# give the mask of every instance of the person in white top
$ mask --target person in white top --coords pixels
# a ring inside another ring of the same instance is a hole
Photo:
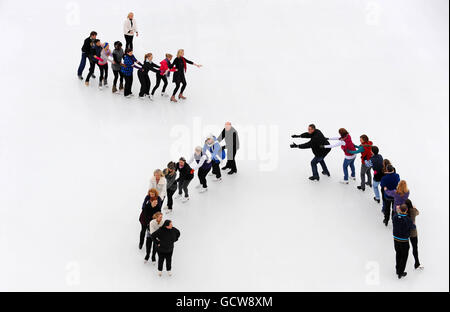
[[[189,159],[188,163],[195,172],[196,170],[200,183],[196,188],[201,188],[200,193],[202,193],[208,190],[207,185],[206,177],[212,166],[211,160],[207,154],[203,153],[202,148],[203,147],[197,146],[194,153],[190,159]]]
[[[137,37],[138,35],[138,31],[136,22],[134,18],[134,13],[130,12],[127,17],[127,18],[124,22],[123,28],[125,40],[126,42],[126,49],[131,48],[129,49],[133,50],[133,41],[134,35],[135,33]]]
[[[158,190],[160,198],[162,199],[162,204],[167,194],[166,181],[166,180],[163,175],[162,171],[160,169],[156,169],[153,176],[150,181],[149,189],[154,188]]]
[[[157,263],[156,262],[156,250],[155,245],[151,238],[151,234],[153,233],[160,228],[163,224],[163,214],[160,212],[158,212],[154,214],[153,219],[150,223],[149,225],[149,229],[147,230],[146,245],[146,254],[145,258],[144,263],[147,263],[150,257],[151,248],[153,243],[152,259],[151,257],[151,259],[153,264]]]

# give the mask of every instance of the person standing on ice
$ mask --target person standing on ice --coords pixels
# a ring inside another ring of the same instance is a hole
[[[217,177],[212,181],[217,182],[223,181],[222,180],[221,175],[220,164],[221,160],[225,157],[224,152],[222,148],[214,135],[210,134],[207,138],[204,145],[203,149],[203,153],[205,154],[209,151],[212,164],[212,173]]]
[[[156,245],[153,241],[151,235],[152,234],[158,230],[163,224],[163,215],[161,212],[157,212],[153,215],[153,219],[150,221],[149,225],[149,229],[147,230],[146,245],[146,254],[145,258],[144,263],[147,263],[150,257],[150,253],[152,254],[151,256],[151,260],[153,264],[156,262]],[[153,246],[153,251],[152,248],[152,244]]]
[[[142,249],[144,242],[146,230],[147,230],[150,222],[154,214],[161,211],[162,201],[156,189],[152,188],[148,192],[144,200],[142,207],[141,213],[139,219],[141,226],[140,236],[139,243],[139,249]]]
[[[123,78],[124,80],[123,74],[121,70],[121,68],[123,64],[122,62],[124,54],[124,50],[122,48],[122,44],[119,40],[114,43],[114,49],[112,53],[113,58],[113,62],[111,66],[113,71],[114,77],[113,85],[112,89],[112,93],[116,93],[117,91],[117,83],[120,76],[120,79],[119,90],[123,90]]]
[[[109,46],[108,42],[104,42],[106,43],[102,44],[102,49],[100,53],[100,56],[93,56],[97,59],[99,68],[100,69],[99,86],[100,90],[103,86],[107,87],[108,69],[108,62],[113,62],[109,59],[112,55],[112,54],[109,48]]]
[[[373,172],[373,186],[374,196],[375,194],[374,200],[378,203],[380,203],[380,194],[379,187],[381,179],[382,178],[384,173],[383,172],[383,159],[382,155],[379,154],[379,148],[376,146],[372,146],[371,151],[372,149],[372,157],[368,160],[365,161],[366,167],[371,168],[372,168]]]
[[[145,96],[148,96],[152,101],[153,99],[151,95],[150,97],[150,92],[151,82],[148,74],[150,70],[156,73],[160,72],[159,71],[159,66],[153,63],[152,61],[153,57],[152,53],[147,53],[145,56],[144,62],[141,69],[138,72],[138,78],[141,84],[141,86],[139,96],[140,99],[144,99]]]
[[[197,172],[200,183],[196,188],[201,188],[200,193],[206,192],[208,190],[207,185],[207,181],[206,179],[207,175],[211,169],[212,165],[211,159],[209,159],[206,153],[203,153],[202,147],[198,146],[195,149],[194,153],[188,162],[189,165],[193,164],[192,169]]]
[[[351,179],[356,180],[355,176],[356,176],[355,168],[354,164],[356,155],[349,153],[356,150],[354,143],[353,143],[350,135],[345,128],[340,128],[338,132],[339,132],[340,137],[329,138],[329,140],[337,140],[338,142],[334,144],[330,144],[322,146],[324,148],[330,148],[341,147],[345,155],[343,164],[344,178],[341,183],[345,184],[349,184],[348,167],[350,167],[351,171]]]
[[[188,186],[193,178],[193,171],[191,167],[186,163],[186,159],[182,156],[176,166],[176,171],[180,172],[179,173],[179,176],[177,180],[178,186],[178,194],[175,199],[177,199],[182,197],[184,190],[184,196],[182,199],[183,204],[189,200]]]
[[[406,276],[407,274],[405,271],[406,266],[410,247],[409,242],[411,231],[415,229],[416,227],[409,217],[407,213],[408,213],[408,209],[406,205],[403,205],[397,208],[397,214],[393,218],[393,230],[394,246],[396,254],[396,273],[399,279]]]
[[[193,62],[184,58],[184,51],[185,50],[181,49],[177,51],[177,56],[174,61],[173,65],[176,69],[173,76],[173,81],[176,85],[170,100],[177,103],[176,95],[180,87],[180,83],[182,85],[178,99],[186,99],[183,94],[187,84],[185,76],[185,73],[187,69],[187,64],[193,65],[199,68],[203,66]]]
[[[171,276],[171,268],[173,251],[174,247],[174,243],[179,239],[180,235],[180,231],[174,227],[171,220],[167,220],[163,222],[163,226],[154,232],[151,236],[157,247],[158,259],[158,275],[161,276],[164,262],[166,262],[166,269],[169,276]]]
[[[414,268],[417,269],[424,269],[424,266],[420,263],[418,253],[418,239],[417,228],[415,228],[411,230],[410,237],[410,242],[412,246],[413,252],[412,250],[415,261]],[[416,226],[416,221],[415,223],[416,218],[419,214],[419,212],[417,208],[412,204],[411,200],[407,199],[404,205],[406,205],[408,210],[408,215],[415,226]]]
[[[153,97],[155,92],[158,88],[160,84],[160,83],[162,79],[164,83],[162,91],[161,96],[167,96],[165,92],[168,82],[167,78],[170,76],[170,72],[174,72],[178,70],[177,69],[173,67],[172,62],[171,64],[172,55],[170,54],[166,54],[166,58],[162,61],[160,63],[160,69],[158,73],[156,73],[156,83],[151,93],[152,99]]]
[[[164,176],[163,177],[163,173],[160,169],[156,169],[153,174],[153,175],[150,180],[150,182],[149,189],[154,188],[158,191],[158,192],[163,204],[167,194],[166,184],[166,180]]]
[[[125,82],[124,96],[128,98],[129,98],[134,95],[132,93],[133,73],[133,68],[140,69],[142,68],[142,63],[138,62],[134,55],[133,56],[133,52],[130,48],[125,51],[124,61],[121,70],[124,76]]]
[[[394,202],[394,198],[387,195],[386,190],[396,190],[397,186],[400,181],[400,176],[395,172],[395,168],[390,164],[388,164],[385,169],[384,174],[380,182],[380,185],[384,195],[383,204],[383,208],[384,218],[383,222],[387,227],[388,225],[391,213],[391,207]],[[395,207],[392,208],[395,209]]]
[[[167,205],[168,213],[171,213],[173,208],[173,196],[177,189],[176,174],[176,164],[172,161],[170,162],[169,162],[166,169],[164,169],[163,174],[166,180],[167,200],[168,198]]]
[[[89,72],[86,78],[85,83],[86,86],[89,86],[89,82],[91,77],[95,79],[95,78],[94,72],[96,63],[98,66],[98,59],[96,58],[100,57],[102,48],[101,43],[99,39],[94,39],[94,44],[91,48],[89,54],[89,59],[90,65]]]
[[[232,127],[231,122],[226,122],[224,128],[218,137],[217,140],[219,143],[225,140],[225,146],[221,148],[226,150],[227,161],[225,167],[222,168],[222,170],[231,169],[228,173],[230,175],[237,173],[237,170],[235,158],[237,152],[239,148],[239,137],[238,133],[234,127]]]
[[[129,49],[133,50],[133,42],[134,34],[138,35],[137,25],[135,20],[134,17],[134,13],[130,12],[127,17],[127,18],[124,22],[123,28],[126,44],[125,49]]]
[[[86,59],[89,57],[90,51],[94,44],[94,40],[96,39],[97,33],[98,32],[92,31],[89,37],[85,39],[83,45],[81,49],[82,52],[81,59],[78,69],[77,74],[79,79],[81,80],[85,79],[82,76],[86,63]]]
[[[356,188],[365,192],[366,185],[372,188],[372,177],[370,169],[365,162],[371,159],[372,155],[372,147],[373,143],[369,139],[367,135],[364,134],[360,136],[360,141],[361,145],[354,147],[358,148],[354,151],[349,151],[350,154],[355,155],[361,153],[361,170],[360,174],[361,180],[361,184]],[[367,174],[367,183],[365,178]]]
[[[320,164],[322,168],[322,174],[325,175],[330,176],[330,173],[327,167],[325,162],[325,158],[332,149],[327,148],[323,148],[324,145],[328,145],[330,143],[328,141],[319,129],[316,129],[316,127],[313,123],[308,126],[308,131],[302,134],[298,135],[292,135],[292,138],[309,138],[311,141],[298,145],[294,143],[289,146],[292,148],[307,149],[311,148],[314,155],[314,157],[311,161],[312,173],[313,174],[309,179],[313,181],[319,181],[320,179],[317,168],[317,164]]]

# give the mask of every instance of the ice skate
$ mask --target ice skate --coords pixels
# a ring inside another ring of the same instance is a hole
[[[310,178],[309,176],[309,180],[314,181],[319,181],[320,179],[320,178],[315,176],[311,176]]]
[[[161,95],[163,97],[169,97],[167,96],[169,95],[164,92],[162,92]]]
[[[108,86],[108,84],[106,80],[105,80],[103,84],[106,89]]]
[[[378,199],[375,197],[373,198],[375,202],[376,201],[379,205],[380,202],[380,199]]]
[[[213,182],[221,182],[222,180],[221,176],[220,178],[217,178],[213,179]]]
[[[98,87],[101,91],[103,88],[103,84],[100,80]]]
[[[237,173],[237,171],[233,170],[232,170],[228,172],[228,175],[232,175]]]
[[[400,279],[407,276],[407,272],[403,272],[402,274],[398,274],[398,279]]]
[[[202,186],[203,185],[199,184],[194,187],[197,189],[198,189],[202,187]]]
[[[199,190],[199,193],[204,193],[208,191],[208,188],[203,188]]]
[[[89,82],[87,81],[86,80],[85,84],[88,88],[89,85]]]
[[[124,88],[123,83],[120,83],[119,88],[119,89],[121,92]]]
[[[417,271],[417,269],[422,270],[424,269],[424,266],[421,264],[417,265],[414,266],[414,267]]]
[[[78,75],[78,79],[81,80],[85,79],[80,75]]]
[[[178,195],[174,196],[174,199],[180,199],[182,196],[182,194],[176,194]]]
[[[158,271],[158,276],[161,277],[162,275],[162,271]]]
[[[153,95],[149,95],[149,98],[152,102],[153,100]]]
[[[189,197],[183,197],[181,200],[182,203],[185,203],[189,201]]]
[[[113,86],[112,89],[112,93],[116,93],[117,91],[117,90],[116,86]]]
[[[184,99],[183,100],[187,98],[185,97],[181,94],[180,93],[178,98],[180,99]]]
[[[176,96],[172,96],[170,99],[170,101],[175,102],[177,102],[176,98],[174,97]]]
[[[171,271],[167,271],[168,275],[168,276],[172,276],[172,272]]]
[[[356,177],[350,177],[351,180],[356,181]]]
[[[349,184],[349,181],[347,180],[341,180],[340,183],[343,184]]]
[[[322,171],[322,174],[326,176],[330,177],[330,173],[328,172]]]
[[[365,191],[365,188],[360,187],[362,186],[357,186],[357,189],[363,191]]]

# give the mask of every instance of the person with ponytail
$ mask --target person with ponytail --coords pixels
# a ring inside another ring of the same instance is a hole
[[[417,228],[415,228],[411,230],[410,237],[410,241],[412,246],[412,250],[415,261],[414,268],[417,269],[422,269],[425,267],[420,263],[418,253],[418,241]],[[416,227],[417,227],[416,222],[416,218],[419,214],[419,212],[417,208],[413,206],[413,205],[410,199],[407,199],[404,205],[406,205],[408,209],[408,215],[411,220]]]
[[[345,184],[349,184],[348,167],[350,167],[351,171],[351,179],[356,180],[355,176],[356,176],[354,163],[355,161],[356,155],[352,154],[351,152],[356,150],[355,146],[349,133],[344,128],[340,128],[338,132],[339,132],[340,137],[327,138],[330,140],[337,140],[338,142],[334,144],[324,145],[323,144],[322,148],[330,148],[341,147],[345,155],[343,165],[344,177],[341,183]]]
[[[149,93],[150,93],[151,82],[147,72],[152,71],[158,74],[159,70],[159,66],[153,63],[152,60],[153,58],[152,53],[147,53],[144,58],[144,62],[141,69],[138,72],[138,78],[141,84],[141,86],[139,96],[140,99],[144,99],[145,96],[148,96],[152,101],[152,98]]]
[[[161,60],[160,65],[159,72],[156,73],[156,83],[151,93],[152,99],[153,97],[155,92],[158,88],[160,84],[160,83],[162,79],[164,83],[162,91],[161,96],[166,96],[165,91],[168,84],[168,80],[166,79],[170,76],[170,72],[174,72],[178,70],[172,66],[171,62],[172,56],[171,54],[166,54],[166,58],[162,61]]]
[[[173,77],[173,81],[176,85],[170,100],[177,103],[176,96],[177,93],[180,88],[180,84],[182,85],[181,88],[180,93],[178,97],[180,99],[187,99],[183,94],[187,84],[185,77],[185,73],[187,69],[187,64],[193,65],[199,68],[202,66],[184,58],[184,51],[185,50],[181,49],[177,51],[177,56],[173,63],[174,67],[177,69],[174,73]]]

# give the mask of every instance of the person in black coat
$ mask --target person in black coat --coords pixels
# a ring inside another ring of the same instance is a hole
[[[176,181],[178,184],[178,194],[176,198],[180,198],[182,196],[183,190],[185,195],[183,199],[183,203],[189,200],[188,187],[189,184],[194,177],[194,170],[187,163],[185,158],[183,157],[182,156],[176,166],[176,171],[180,172],[179,173],[179,177]]]
[[[91,77],[95,79],[94,71],[95,69],[95,65],[97,64],[98,66],[98,59],[96,58],[100,57],[102,49],[101,43],[99,39],[95,39],[89,51],[88,57],[90,64],[89,72],[85,80],[85,85],[89,87],[89,81]]]
[[[151,100],[153,98],[151,97],[150,96],[150,90],[151,84],[150,79],[148,75],[149,71],[154,71],[152,72],[158,73],[159,71],[159,66],[153,63],[152,61],[153,57],[151,52],[145,55],[145,57],[144,62],[141,69],[138,72],[138,78],[141,84],[141,86],[139,96],[142,100],[145,96],[149,96]]]
[[[144,242],[146,230],[148,229],[149,224],[153,217],[156,212],[161,212],[162,200],[159,196],[158,191],[153,188],[148,191],[148,193],[145,198],[142,207],[141,213],[139,219],[141,226],[139,245],[139,249],[142,249]]]
[[[331,149],[322,147],[325,145],[328,145],[329,143],[320,130],[315,128],[317,127],[313,124],[308,125],[308,132],[304,133],[300,135],[292,135],[292,138],[310,138],[310,141],[306,143],[298,145],[294,143],[289,147],[294,148],[306,149],[311,148],[313,153],[316,156],[312,159],[311,164],[313,175],[308,179],[320,181],[320,179],[317,168],[317,165],[319,162],[323,170],[322,174],[330,176],[330,174],[325,162],[325,158]]]
[[[180,231],[173,226],[171,220],[166,220],[161,228],[151,234],[151,237],[157,247],[158,259],[158,273],[161,277],[163,268],[164,261],[166,261],[166,269],[169,275],[171,275],[171,267],[174,244],[180,237]]]
[[[176,69],[173,76],[173,81],[176,85],[175,90],[174,88],[173,94],[170,100],[177,103],[176,97],[175,97],[180,87],[180,84],[182,84],[181,91],[180,89],[179,99],[187,99],[182,95],[187,85],[185,77],[185,73],[187,68],[187,64],[193,65],[199,68],[202,66],[184,58],[184,49],[179,49],[176,57],[173,62],[173,65]]]
[[[81,49],[82,50],[82,54],[80,64],[77,72],[79,80],[83,80],[82,74],[86,64],[86,60],[88,57],[90,53],[91,48],[94,44],[94,40],[96,39],[97,33],[98,32],[92,31],[89,37],[85,39],[83,45]]]

